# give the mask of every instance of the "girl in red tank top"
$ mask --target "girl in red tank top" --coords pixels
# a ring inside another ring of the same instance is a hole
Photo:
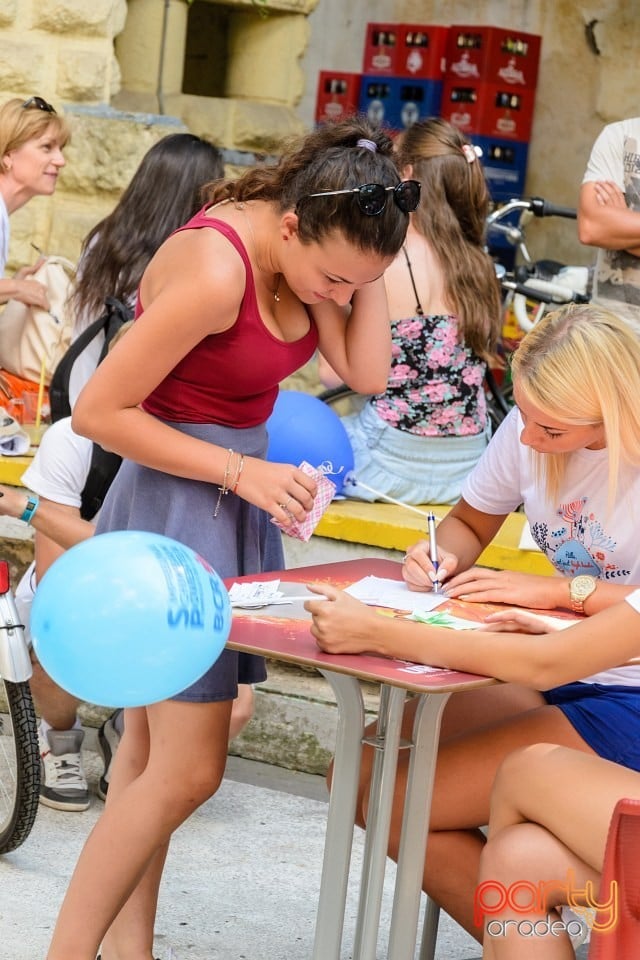
[[[342,378],[357,391],[373,394],[385,388],[390,360],[390,331],[382,275],[404,241],[410,213],[418,204],[420,184],[400,179],[388,135],[356,118],[314,130],[273,165],[249,170],[238,180],[213,183],[203,210],[162,245],[142,277],[136,323],[95,374],[75,406],[73,428],[123,456],[123,464],[102,509],[98,531],[125,529],[157,531],[192,546],[223,578],[285,567],[279,530],[268,521],[303,521],[315,501],[316,482],[296,465],[266,462],[266,427],[281,380],[306,362],[318,346]],[[204,676],[176,698],[126,713],[124,737],[115,758],[106,821],[100,819],[81,855],[54,932],[47,960],[94,960],[99,947],[103,960],[116,960],[135,943],[146,957],[152,957],[155,907],[163,857],[172,832],[216,790],[224,771],[230,710],[239,683],[264,679],[263,660],[226,650]],[[130,829],[133,809],[137,828]]]

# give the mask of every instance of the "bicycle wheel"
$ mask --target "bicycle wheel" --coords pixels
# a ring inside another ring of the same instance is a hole
[[[0,699],[5,699],[8,712],[0,715],[0,855],[19,847],[27,838],[33,826],[38,808],[40,784],[40,762],[36,715],[28,682],[14,683],[0,679]]]
[[[487,410],[491,424],[492,432],[494,433],[508,414],[513,406],[513,390],[511,381],[499,385],[491,369],[487,368],[484,385],[487,406]]]

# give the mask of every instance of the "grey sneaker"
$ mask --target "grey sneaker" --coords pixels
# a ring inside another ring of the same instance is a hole
[[[101,726],[98,731],[98,746],[103,758],[104,767],[104,771],[99,781],[97,791],[99,797],[104,801],[106,797],[108,790],[110,778],[110,769],[118,746],[120,741],[121,735],[116,725],[116,719],[122,711],[117,709]]]
[[[44,735],[40,727],[39,732],[39,741],[41,760],[41,773],[40,802],[52,808],[68,811],[85,811],[89,806],[89,794],[87,782],[83,772],[80,752],[84,736],[84,731],[77,729],[61,731],[50,729]]]

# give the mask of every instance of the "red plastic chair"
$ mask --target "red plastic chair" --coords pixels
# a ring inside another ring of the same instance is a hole
[[[617,881],[617,917],[615,925],[611,931],[593,931],[587,960],[638,960],[640,956],[640,800],[621,799],[615,807],[608,833],[601,884],[603,899],[608,898],[612,881]]]

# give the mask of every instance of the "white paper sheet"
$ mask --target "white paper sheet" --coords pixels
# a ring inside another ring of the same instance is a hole
[[[446,597],[439,593],[428,592],[422,593],[410,590],[404,582],[372,576],[368,576],[349,586],[345,591],[366,604],[408,611],[431,611],[446,601]]]

